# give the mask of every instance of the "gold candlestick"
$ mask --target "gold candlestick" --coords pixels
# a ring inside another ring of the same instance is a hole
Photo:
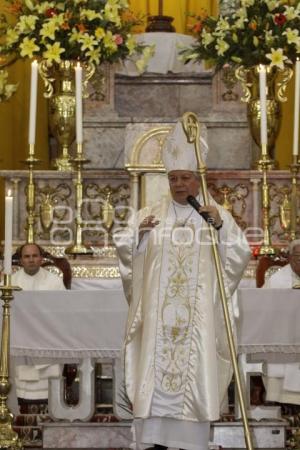
[[[3,302],[2,329],[0,365],[0,448],[23,449],[23,444],[17,433],[13,429],[13,415],[10,411],[7,405],[8,396],[11,386],[9,379],[9,369],[10,347],[10,302],[14,299],[12,291],[21,289],[18,287],[11,286],[11,275],[4,275],[4,285],[0,288],[2,292],[1,298]]]
[[[34,243],[35,229],[36,214],[35,213],[35,185],[34,181],[33,172],[34,166],[41,162],[34,156],[34,144],[29,144],[29,157],[23,162],[28,165],[29,175],[26,192],[26,206],[27,216],[25,230],[26,228],[26,243]]]
[[[297,160],[297,155],[293,155],[293,161],[291,165],[290,164],[290,169],[292,177],[291,196],[290,204],[291,210],[290,233],[290,239],[291,241],[296,239],[297,221],[298,202],[297,187],[297,176],[299,171],[300,165],[298,161]]]
[[[259,253],[261,255],[275,255],[275,250],[271,244],[270,226],[269,213],[270,209],[269,186],[267,180],[267,173],[270,168],[271,162],[265,150],[266,149],[262,149],[262,158],[258,161],[258,165],[263,174],[263,179],[261,187],[262,201],[262,215],[263,237],[263,244],[260,248]]]
[[[77,153],[76,158],[72,159],[72,161],[76,167],[76,172],[75,193],[76,191],[75,204],[76,215],[75,222],[75,236],[74,243],[72,246],[65,249],[65,253],[73,255],[82,254],[92,254],[93,252],[91,248],[84,245],[82,238],[83,225],[82,214],[83,193],[82,172],[82,166],[89,161],[83,157],[83,150],[81,142],[80,144],[77,144]]]

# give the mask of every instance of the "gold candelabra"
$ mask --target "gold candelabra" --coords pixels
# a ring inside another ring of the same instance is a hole
[[[75,235],[74,244],[66,249],[64,253],[72,255],[87,254],[92,254],[93,252],[91,248],[84,245],[82,237],[83,227],[82,211],[83,197],[82,169],[83,165],[89,161],[84,158],[83,154],[82,143],[77,144],[77,152],[76,156],[72,161],[76,167],[76,175],[75,190],[76,194],[75,199],[75,209],[76,213],[75,222]]]
[[[263,244],[260,248],[259,253],[261,255],[275,255],[275,250],[272,246],[271,242],[270,225],[270,202],[269,187],[267,179],[267,173],[270,168],[271,161],[268,156],[267,152],[266,145],[262,145],[262,157],[258,162],[258,166],[262,172],[263,175],[261,187],[262,207],[262,215],[263,237]]]
[[[4,275],[4,283],[1,287],[3,304],[2,327],[1,347],[0,364],[0,448],[22,449],[23,445],[21,440],[13,429],[13,415],[8,408],[7,403],[9,393],[11,386],[9,379],[9,369],[10,347],[10,303],[13,299],[13,290],[21,290],[17,287],[11,286],[11,275]]]
[[[24,162],[28,167],[29,173],[29,177],[27,185],[26,194],[26,209],[27,213],[26,226],[26,243],[34,243],[36,214],[35,211],[35,185],[34,181],[33,172],[34,166],[38,164],[40,160],[34,157],[34,144],[29,144],[29,153],[28,157]]]

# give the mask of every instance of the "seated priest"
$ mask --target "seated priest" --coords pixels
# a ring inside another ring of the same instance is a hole
[[[65,290],[63,279],[57,275],[50,272],[42,267],[43,259],[43,252],[39,245],[35,244],[24,244],[18,249],[17,253],[19,258],[19,262],[22,268],[12,275],[12,282],[24,290]]]
[[[25,290],[36,290],[40,291],[47,290],[66,290],[63,281],[58,275],[52,273],[40,266],[43,262],[42,249],[36,244],[23,244],[17,252],[19,256],[19,261],[22,268],[12,275],[12,285],[18,286]],[[39,401],[48,399],[48,378],[51,376],[60,376],[61,371],[59,364],[42,364],[40,365],[17,365],[15,369],[15,381],[17,397],[20,399]]]
[[[194,144],[189,144],[180,120],[170,132],[165,141],[163,151],[163,161],[167,172],[170,192],[159,203],[141,210],[132,219],[127,229],[116,233],[114,237],[119,257],[122,280],[129,305],[129,312],[124,346],[126,391],[132,405],[134,419],[132,429],[135,449],[143,449],[153,447],[157,450],[169,447],[191,450],[208,450],[210,422],[218,419],[223,402],[227,400],[227,388],[232,378],[232,369],[208,225],[203,218],[186,200],[191,195],[203,203]],[[231,297],[239,282],[250,257],[250,251],[246,238],[228,211],[219,205],[209,195],[209,205],[201,207],[199,211],[207,213],[214,229],[223,266],[223,275],[231,319],[233,320]],[[203,158],[207,155],[206,127],[201,124],[200,147]]]
[[[300,360],[299,362],[283,364],[266,364],[266,375],[264,378],[264,382],[266,390],[266,401],[274,401],[282,403],[300,404]],[[300,239],[292,241],[289,245],[289,263],[280,269],[268,278],[263,287],[264,288],[300,288]]]

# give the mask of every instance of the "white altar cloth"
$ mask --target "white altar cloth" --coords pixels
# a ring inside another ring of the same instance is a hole
[[[72,290],[122,290],[122,282],[120,277],[114,278],[87,278],[73,277],[71,287]]]
[[[238,301],[240,312],[240,316],[238,324],[238,333],[239,353],[253,354],[262,355],[260,354],[270,355],[278,358],[278,362],[284,362],[284,360],[300,360],[300,291],[291,289],[240,289],[238,292]]]
[[[39,361],[43,360],[50,361],[54,359],[63,362],[84,357],[101,358],[119,356],[123,341],[127,312],[127,304],[122,289],[104,289],[99,290],[33,291],[14,292],[15,297],[11,304],[11,339],[10,352],[13,357],[27,356]],[[238,321],[238,353],[254,354],[291,355],[299,360],[300,354],[300,291],[289,289],[238,289],[238,302],[240,314]]]
[[[127,313],[127,303],[121,290],[103,289],[102,290],[80,291],[23,291],[14,293],[15,297],[11,304],[11,336],[10,352],[12,357],[27,357],[26,361],[31,363],[44,361],[49,362],[57,361],[64,362],[73,361],[88,357],[94,358],[119,357],[124,336]]]
[[[168,72],[177,73],[184,73],[188,72],[199,73],[205,71],[205,69],[202,63],[192,63],[184,64],[184,62],[180,60],[180,56],[179,54],[180,48],[191,46],[196,40],[191,36],[178,33],[158,32],[149,32],[136,35],[137,42],[147,45],[154,45],[155,47],[153,56],[149,61],[149,62],[145,72],[167,74]],[[127,59],[123,62],[121,64],[116,71],[117,73],[130,76],[135,76],[140,75],[133,61]]]

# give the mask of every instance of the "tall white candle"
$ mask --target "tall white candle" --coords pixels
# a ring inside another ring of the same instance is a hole
[[[75,88],[76,96],[76,138],[77,144],[82,144],[83,140],[83,133],[82,112],[82,68],[78,62],[75,68]]]
[[[4,274],[10,275],[12,266],[12,229],[13,207],[13,198],[9,190],[5,198],[5,230],[4,253]]]
[[[266,86],[266,69],[264,65],[260,65],[259,68],[259,85],[260,99],[261,121],[260,133],[261,139],[261,145],[263,154],[266,154],[267,136],[267,109]]]
[[[31,65],[31,76],[30,99],[29,122],[29,144],[35,144],[36,132],[36,120],[37,102],[37,98],[38,76],[38,65],[37,61],[33,61]]]
[[[294,106],[294,120],[293,141],[293,155],[297,156],[299,152],[299,120],[300,98],[300,60],[298,57],[296,62],[295,69],[295,85]]]

